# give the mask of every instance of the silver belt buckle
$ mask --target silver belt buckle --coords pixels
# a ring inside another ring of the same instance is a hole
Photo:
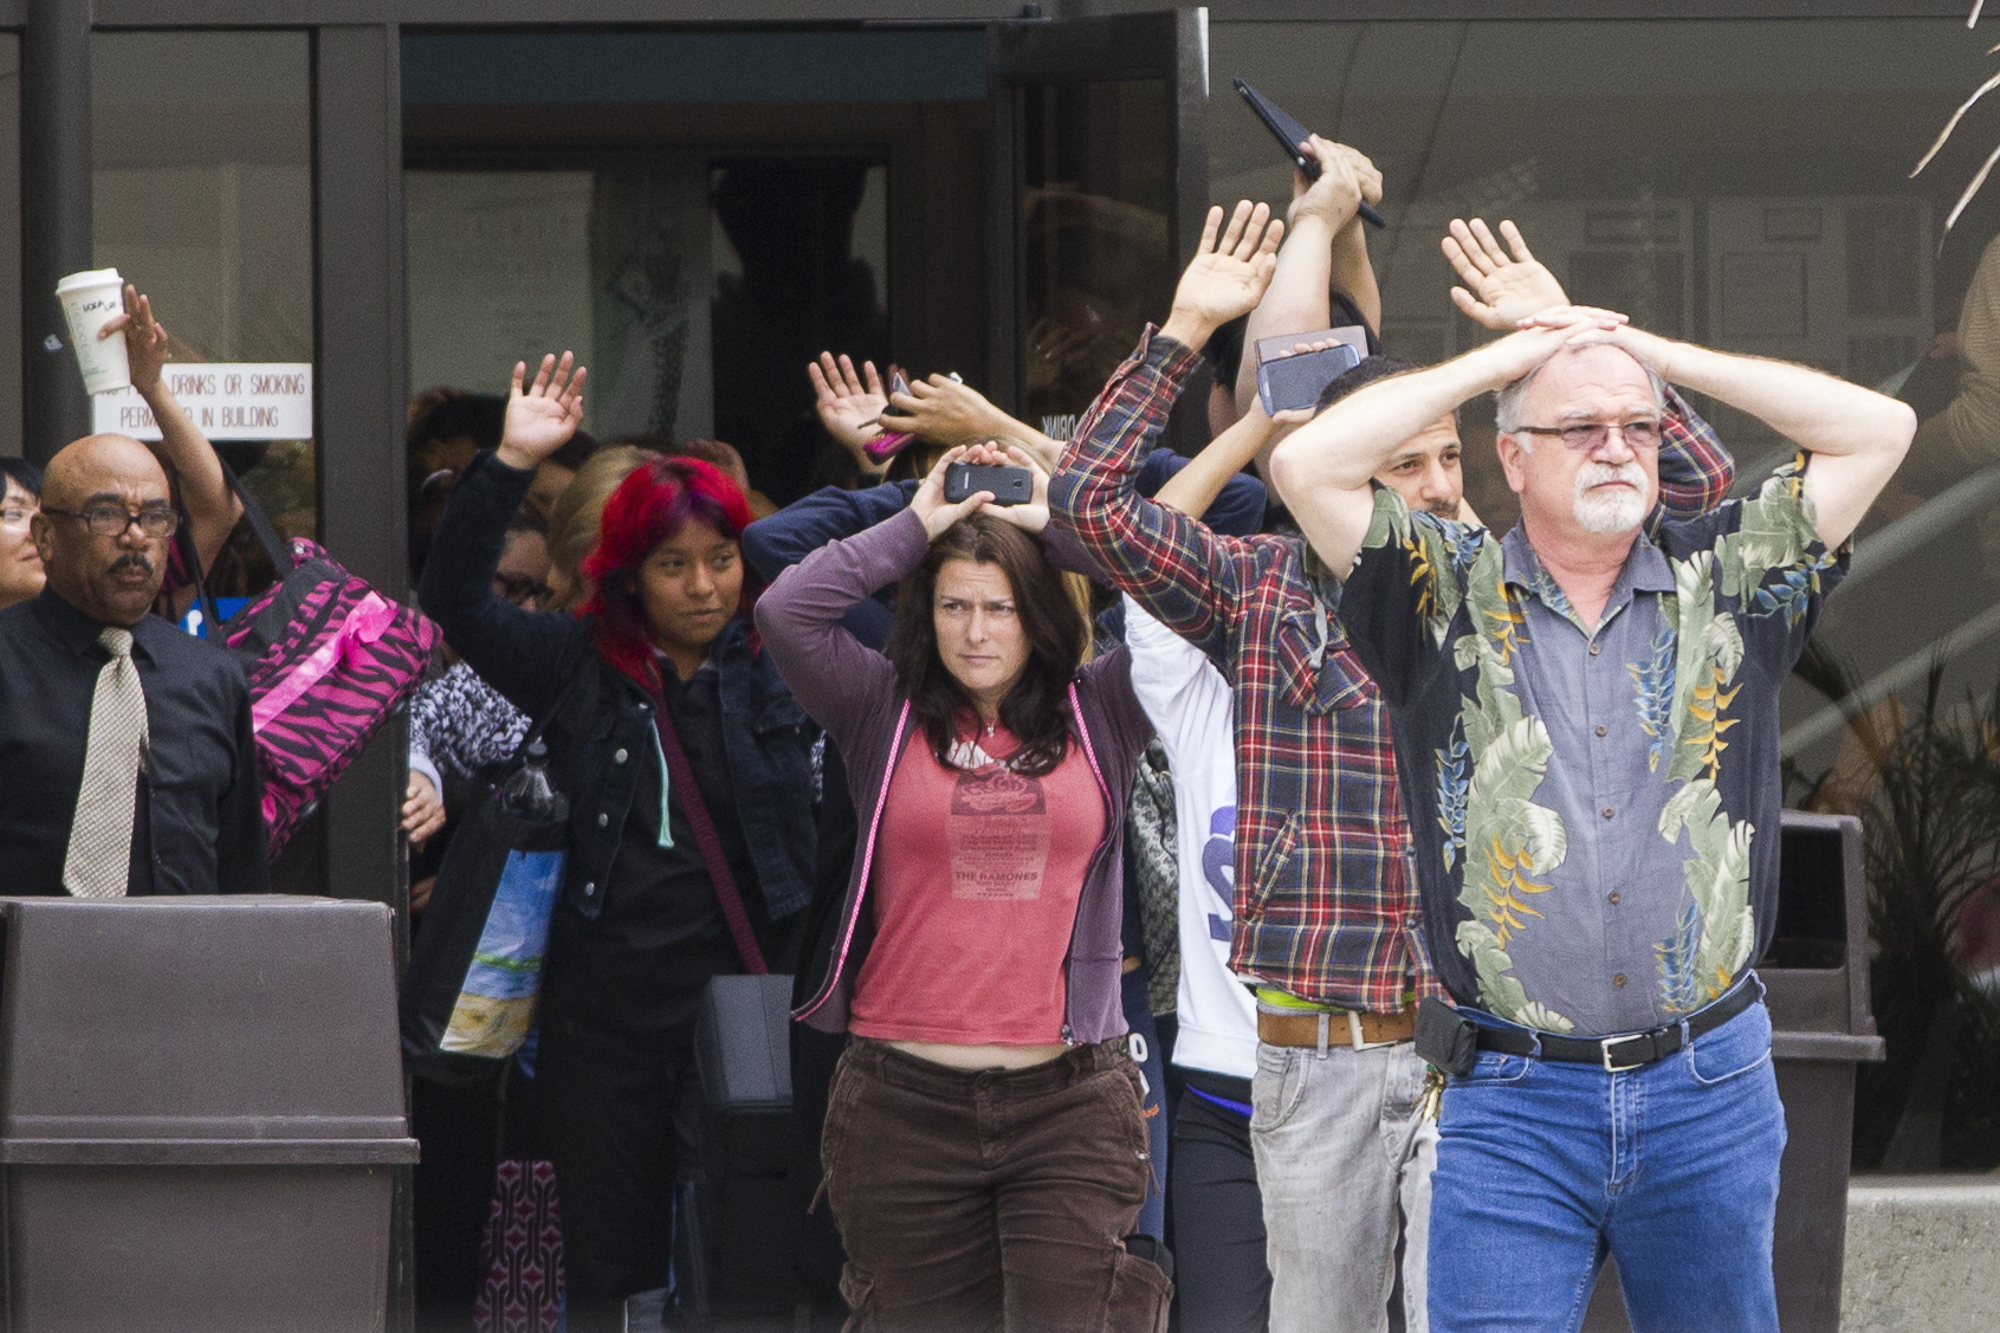
[[[1642,1060],[1635,1064],[1617,1065],[1613,1063],[1612,1046],[1635,1039],[1631,1037],[1601,1039],[1600,1044],[1603,1067],[1607,1073],[1614,1074],[1628,1071],[1642,1067],[1647,1061]]]

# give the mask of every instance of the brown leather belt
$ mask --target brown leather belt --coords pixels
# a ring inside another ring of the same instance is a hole
[[[1416,1012],[1413,1008],[1398,1014],[1382,1014],[1364,1011],[1273,1013],[1260,1010],[1257,1015],[1258,1037],[1263,1043],[1274,1046],[1318,1048],[1349,1047],[1358,1050],[1412,1040],[1415,1034]]]

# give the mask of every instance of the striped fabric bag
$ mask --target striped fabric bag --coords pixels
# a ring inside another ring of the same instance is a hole
[[[417,611],[388,600],[307,538],[283,541],[257,503],[231,472],[227,478],[244,505],[245,515],[282,578],[223,623],[221,640],[243,665],[250,692],[272,859],[393,710],[405,703],[437,658],[442,638],[440,629]],[[208,624],[219,623],[204,582],[196,581]]]

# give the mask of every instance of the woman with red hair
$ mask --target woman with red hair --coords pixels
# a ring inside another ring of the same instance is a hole
[[[699,1095],[691,1051],[696,1002],[712,975],[788,968],[793,929],[809,896],[815,852],[810,725],[746,620],[753,594],[737,541],[753,517],[741,489],[714,466],[689,458],[658,458],[639,464],[606,501],[598,541],[582,568],[594,591],[579,613],[535,612],[511,605],[489,587],[505,527],[544,458],[572,436],[581,420],[583,369],[546,357],[531,386],[516,365],[501,446],[476,458],[454,487],[423,577],[422,604],[463,659],[545,729],[553,783],[570,801],[571,847],[545,957],[534,1102],[537,1122],[557,1170],[570,1329],[623,1328],[623,1298],[667,1286],[676,1180],[676,1134]]]

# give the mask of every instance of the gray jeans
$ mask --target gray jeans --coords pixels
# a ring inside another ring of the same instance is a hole
[[[1326,1051],[1259,1044],[1251,1134],[1263,1204],[1271,1285],[1270,1333],[1381,1333],[1394,1328],[1426,1333],[1425,1284],[1430,1178],[1436,1156],[1437,1126],[1414,1112],[1426,1069],[1409,1042],[1359,1051],[1335,1045]],[[1402,1264],[1401,1310],[1392,1311],[1400,1237]]]

